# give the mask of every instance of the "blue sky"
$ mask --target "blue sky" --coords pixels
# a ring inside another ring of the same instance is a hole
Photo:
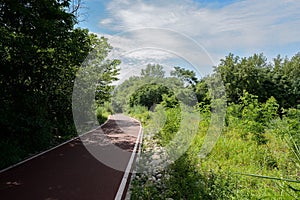
[[[81,18],[83,21],[78,25],[81,27],[87,28],[92,31],[95,32],[113,34],[114,32],[108,29],[103,26],[99,25],[99,22],[104,19],[109,18],[111,12],[107,11],[108,4],[112,1],[108,0],[84,0],[83,3],[82,7],[83,7],[81,12],[84,14]],[[235,2],[236,0],[195,0],[197,1],[193,1],[198,4],[198,6],[210,7],[211,8],[218,9]],[[143,1],[146,2],[151,3],[152,0],[147,0],[149,1]]]
[[[84,21],[77,26],[87,28],[92,32],[107,37],[119,53],[121,58],[127,61],[123,63],[124,68],[131,70],[142,63],[153,62],[160,62],[169,65],[183,65],[189,68],[194,67],[203,75],[211,73],[213,64],[215,65],[230,52],[241,57],[263,52],[270,61],[278,54],[290,57],[300,51],[300,0],[294,0],[211,0],[163,0],[112,0],[108,1],[100,0],[85,0],[82,12]]]

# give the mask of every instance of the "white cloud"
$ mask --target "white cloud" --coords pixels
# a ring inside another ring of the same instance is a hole
[[[212,56],[215,62],[225,55],[232,51],[237,51],[242,50],[247,53],[264,50],[271,46],[279,49],[291,43],[300,42],[300,16],[299,12],[300,8],[300,1],[286,0],[249,0],[239,1],[220,8],[212,6],[204,7],[191,1],[162,1],[146,1],[140,0],[136,1],[130,0],[125,1],[117,0],[113,0],[108,5],[107,10],[110,14],[108,18],[101,21],[101,24],[113,30],[122,32],[131,29],[138,29],[148,27],[170,29],[189,36],[199,43],[203,45]],[[142,43],[155,46],[162,45],[163,49],[176,49],[182,56],[194,60],[200,57],[209,65],[209,61],[205,57],[205,53],[201,52],[201,55],[195,51],[194,47],[190,42],[186,42],[187,38],[181,37],[171,31],[133,31],[119,36],[113,36],[115,41],[122,40],[124,42],[116,42],[112,45],[120,50],[127,51],[135,46],[143,46]],[[149,51],[146,55],[142,51],[135,54],[136,59],[141,59],[149,56],[160,58],[163,54],[155,55],[155,53],[150,56]]]
[[[104,19],[100,21],[100,25],[107,25],[111,24],[113,20],[111,18],[108,18]]]

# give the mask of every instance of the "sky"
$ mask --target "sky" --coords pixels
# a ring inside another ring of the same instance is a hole
[[[278,55],[291,57],[300,51],[300,0],[196,0],[108,0],[83,0],[79,27],[87,28],[92,32],[108,38],[110,43],[114,48],[113,55],[119,58],[122,62],[123,76],[140,72],[140,67],[150,63],[157,63],[167,66],[178,66],[195,70],[200,77],[211,73],[220,60],[230,53],[242,57],[247,57],[257,53],[264,53],[270,62]]]

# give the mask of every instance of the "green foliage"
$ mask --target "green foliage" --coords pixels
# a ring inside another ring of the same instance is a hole
[[[280,56],[274,59],[274,63],[268,63],[264,55],[262,54],[255,54],[247,58],[241,58],[230,53],[225,59],[222,59],[220,65],[215,68],[215,72],[220,74],[222,78],[226,91],[228,103],[234,102],[235,103],[240,103],[240,96],[242,96],[244,90],[248,91],[249,93],[257,96],[259,102],[264,102],[272,96],[276,99],[280,107],[289,108],[299,103],[299,84],[300,70],[299,65],[300,59],[300,52],[290,59],[283,60]]]
[[[154,65],[148,64],[146,68],[147,69],[142,69],[141,73],[141,77],[139,77],[133,76],[126,80],[120,85],[118,86],[114,92],[113,96],[113,106],[116,112],[126,112],[130,105],[133,106],[133,104],[137,105],[137,103],[139,100],[134,97],[133,93],[136,93],[138,89],[142,93],[143,87],[145,87],[145,90],[148,88],[150,93],[151,88],[151,84],[155,85],[159,85],[161,89],[164,87],[161,83],[161,79],[162,81],[165,73],[162,69],[162,66],[158,65]],[[143,97],[139,96],[144,99],[142,101],[146,104],[151,107],[152,105],[150,101],[150,96],[146,97]],[[160,100],[160,95],[158,95],[156,99]],[[154,91],[154,94],[156,94],[155,92],[159,92],[158,91]],[[153,85],[153,89],[155,90]],[[155,88],[158,89],[160,88]],[[135,101],[137,102],[132,102]]]
[[[3,166],[8,166],[18,162],[23,158],[28,155],[23,151],[25,150],[20,149],[20,145],[16,142],[7,140],[1,140],[0,143],[0,151],[2,152],[0,156],[0,166],[5,167]],[[6,156],[9,155],[11,156]]]
[[[264,135],[268,142],[264,145],[257,145],[256,141],[246,139],[241,137],[241,133],[245,132],[245,126],[234,126],[226,129],[211,153],[208,157],[200,161],[200,168],[204,171],[213,169],[219,173],[225,173],[232,176],[232,182],[236,184],[234,188],[234,192],[236,196],[236,199],[243,199],[262,198],[268,196],[275,196],[277,195],[282,196],[287,195],[292,191],[283,191],[276,185],[276,181],[266,180],[261,180],[257,178],[252,178],[240,176],[236,176],[231,172],[238,172],[250,174],[259,174],[277,177],[282,177],[294,179],[297,175],[296,174],[299,169],[291,159],[291,155],[285,141],[276,136],[272,131],[265,130]],[[201,146],[203,139],[203,134],[202,131],[195,140],[195,145],[191,145],[192,152],[199,153],[197,146]],[[242,119],[239,119],[239,125]],[[292,184],[294,188],[297,185]]]
[[[194,162],[195,158],[191,157],[187,154],[184,154],[170,166],[170,173],[171,177],[166,184],[168,189],[165,195],[174,199],[228,199],[233,197],[233,185],[229,178],[224,175],[216,173],[212,171],[208,171],[204,173],[197,168]]]
[[[298,69],[299,53],[290,60],[286,59],[282,61],[280,57],[275,58],[273,63],[268,63],[262,54],[240,59],[231,54],[217,67],[216,72],[220,74],[225,84],[228,102],[226,114],[226,125],[221,136],[211,152],[204,158],[199,159],[198,155],[204,141],[212,119],[211,109],[215,102],[209,97],[220,97],[220,92],[209,91],[206,84],[214,85],[210,78],[198,82],[195,87],[198,101],[197,111],[201,114],[201,121],[199,125],[198,133],[187,151],[177,160],[164,170],[162,180],[154,182],[147,178],[140,180],[135,180],[132,199],[165,199],[169,198],[178,199],[299,199],[299,183],[298,178],[300,170],[299,138],[300,122],[299,106],[297,106],[299,100],[298,89]],[[177,107],[165,106],[173,103],[170,96],[164,95],[163,106],[157,106],[154,115],[156,120],[150,120],[145,124],[150,126],[153,121],[160,125],[158,130],[153,128],[149,129],[151,133],[145,133],[145,138],[154,135],[154,141],[163,146],[170,143],[181,126],[186,126],[181,124],[181,110]],[[179,96],[181,89],[177,89],[175,97],[181,102]],[[187,126],[194,126],[192,119]]]
[[[262,111],[263,119],[264,123],[268,123],[272,120],[278,117],[279,105],[277,102],[277,101],[274,97],[270,97],[262,107]]]
[[[203,80],[202,80],[196,84],[196,88],[195,92],[197,99],[199,103],[202,103],[202,105],[209,105],[211,100],[208,89],[208,87],[207,83]]]
[[[251,134],[250,138],[251,137],[259,144],[265,144],[267,141],[264,135],[265,130],[270,122],[278,117],[278,112],[279,106],[276,100],[273,96],[265,102],[267,103],[258,103],[258,97],[254,95],[247,93],[249,92],[244,91],[244,95],[241,98],[240,96],[241,102],[240,104],[230,104],[227,109],[226,124],[231,128],[238,127],[241,131],[242,129],[241,136],[246,139],[248,135]]]
[[[192,107],[196,105],[197,103],[197,98],[194,92],[191,88],[187,87],[185,88],[181,88],[176,91],[176,97],[179,101],[185,105]]]
[[[233,183],[229,181],[231,177],[224,174],[218,174],[211,171],[204,172],[200,170],[195,162],[198,157],[194,154],[190,154],[190,150],[188,153],[184,153],[182,156],[169,166],[162,172],[162,180],[154,183],[151,176],[149,177],[141,175],[139,179],[134,179],[132,183],[133,186],[131,194],[131,199],[169,199],[167,198],[178,199],[227,199],[234,195],[232,189]],[[145,138],[149,137],[149,134],[154,134],[154,141],[158,140],[159,144],[163,146],[170,143],[170,141],[174,139],[175,134],[179,131],[179,127],[182,120],[181,117],[182,116],[180,108],[166,108],[160,105],[155,108],[155,113],[151,113],[153,118],[149,119],[145,125],[144,123],[144,130]],[[183,129],[188,137],[187,128],[195,124],[183,124],[188,127]],[[152,127],[153,125],[159,128],[159,129]],[[188,120],[188,122],[193,122],[192,120]]]
[[[182,81],[187,83],[191,85],[196,85],[198,82],[198,80],[194,71],[185,69],[180,67],[174,67],[175,70],[171,71],[171,76],[173,76],[177,77]]]
[[[165,110],[166,120],[164,125],[161,130],[157,133],[155,137],[159,139],[161,145],[164,146],[168,144],[173,138],[176,133],[178,132],[180,124],[181,118],[181,110],[178,106],[177,108],[169,108]]]
[[[129,101],[129,105],[132,107],[135,105],[139,105],[146,106],[149,110],[153,105],[161,103],[163,99],[163,94],[169,95],[173,95],[172,94],[166,86],[159,84],[145,84],[134,92],[130,97]]]
[[[131,107],[129,110],[129,114],[140,121],[142,124],[143,125],[147,124],[147,121],[150,117],[149,112],[147,107],[139,105],[138,105]]]
[[[105,103],[99,106],[98,107],[96,110],[96,116],[99,124],[103,124],[108,118],[109,115],[113,114],[113,112],[111,104],[109,102],[105,102]]]
[[[161,105],[167,108],[173,108],[179,106],[179,104],[178,100],[175,95],[162,94],[162,100]]]
[[[133,93],[141,86],[142,82],[142,80],[138,77],[132,76],[134,77],[129,77],[129,79],[125,80],[122,84],[117,86],[114,91],[113,93],[112,104],[114,111],[115,112],[117,113],[126,112],[129,106],[129,99],[132,94]]]
[[[141,76],[145,78],[149,77],[154,78],[164,78],[165,74],[165,71],[163,70],[163,66],[162,66],[158,64],[154,65],[150,64],[148,64],[146,68],[141,70]]]
[[[277,111],[278,105],[275,99],[271,97],[265,104],[259,103],[256,96],[244,92],[242,99],[243,104],[231,104],[228,108],[227,114],[229,125],[225,130],[211,153],[205,159],[199,159],[198,154],[208,129],[210,116],[205,114],[210,112],[201,110],[201,116],[202,120],[199,125],[198,134],[193,141],[187,152],[167,168],[165,170],[162,180],[156,183],[151,181],[147,178],[133,181],[132,199],[165,199],[169,198],[176,199],[244,199],[275,198],[290,199],[299,197],[297,191],[299,188],[299,184],[282,180],[280,178],[296,180],[299,172],[299,161],[292,159],[294,158],[292,149],[287,148],[286,141],[277,136],[274,131],[280,129],[284,131],[283,127],[278,127],[266,128],[271,122],[281,120],[277,115]],[[180,110],[166,108],[164,111],[166,118],[164,123],[159,132],[155,134],[159,144],[167,144],[178,130]],[[265,140],[269,142],[264,144],[258,143],[255,134],[255,130],[257,124],[252,124],[254,120],[258,120],[259,125],[264,126],[262,132]],[[290,108],[289,117],[299,119],[299,111]],[[241,137],[244,132],[249,132],[250,138],[254,137],[254,140]],[[251,177],[240,174],[256,174],[256,177]],[[156,112],[164,108],[158,106]],[[299,132],[299,127],[294,127],[294,130]],[[266,179],[262,176],[274,177]],[[296,141],[291,141],[293,147]],[[246,120],[249,124],[245,124]]]
[[[299,105],[297,109],[293,108],[288,109],[284,110],[284,114],[282,118],[277,118],[273,120],[270,121],[269,126],[269,131],[270,131],[279,137],[287,140],[288,144],[290,144],[296,152],[298,152],[298,149],[300,149],[300,137],[299,133],[300,127],[300,114]],[[296,154],[297,157],[297,153]]]
[[[165,99],[164,105],[168,107],[172,107],[177,105],[172,105],[169,103],[176,104],[178,99],[177,96],[180,89],[184,89],[184,82],[178,78],[174,77],[164,77],[163,74],[165,74],[161,65],[153,65],[149,64],[146,68],[141,71],[141,77],[134,76],[130,77],[117,87],[114,91],[112,101],[113,107],[116,112],[125,112],[129,109],[130,105],[130,98],[135,98],[132,97],[135,92],[146,85],[159,85],[163,87],[172,92],[167,93],[164,99]],[[161,97],[158,94],[159,103]],[[165,94],[163,92],[162,96]],[[146,98],[148,97],[143,97]]]
[[[90,67],[88,68],[94,67],[98,69],[97,72],[97,79],[95,95],[96,104],[100,105],[107,101],[109,101],[111,97],[111,94],[114,88],[113,82],[118,80],[117,75],[119,75],[119,73],[120,69],[116,67],[122,62],[119,60],[109,60],[105,59],[108,53],[112,48],[109,44],[107,39],[103,37],[99,39],[95,40],[94,44],[95,46],[92,51],[89,55],[88,59],[88,63],[86,67]]]
[[[1,43],[0,48],[1,55],[0,68],[0,125],[2,129],[1,134],[5,148],[2,152],[5,156],[0,169],[29,155],[48,148],[76,135],[72,112],[72,98],[73,86],[77,71],[91,50],[94,49],[95,54],[102,62],[111,48],[105,38],[98,38],[84,29],[74,28],[77,18],[71,13],[67,12],[70,1],[48,0],[28,0],[24,1],[4,0],[0,7],[0,39]],[[116,67],[119,61],[109,61],[103,64],[106,69],[100,77],[96,94],[97,101],[101,103],[109,98],[109,93],[112,89],[109,84],[114,80],[117,73]],[[20,150],[10,151],[15,148]]]

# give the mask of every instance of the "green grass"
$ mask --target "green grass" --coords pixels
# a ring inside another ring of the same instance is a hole
[[[264,176],[288,178],[291,179],[296,179],[299,172],[299,167],[298,169],[290,157],[290,151],[285,141],[278,139],[274,135],[265,134],[269,141],[266,145],[257,145],[252,139],[244,139],[238,136],[235,131],[230,131],[225,133],[220,138],[217,144],[209,156],[203,160],[199,160],[199,168],[203,171],[213,170],[222,173],[235,173],[238,181],[238,185],[237,188],[240,199],[245,195],[257,198],[262,198],[269,195],[280,195],[281,190],[274,181],[276,179],[270,179],[268,180],[251,177],[247,177],[240,174],[255,174]]]
[[[149,181],[147,176],[143,179],[147,181],[134,180],[133,185],[132,199],[165,199],[169,198],[176,199],[300,199],[300,187],[299,180],[300,174],[299,143],[297,139],[297,134],[299,130],[297,125],[293,124],[287,126],[287,121],[295,122],[294,118],[285,119],[274,118],[267,122],[262,123],[263,130],[260,130],[264,137],[266,143],[259,143],[254,131],[249,129],[242,118],[234,117],[229,120],[229,126],[225,127],[215,146],[209,154],[204,158],[199,158],[199,152],[204,141],[210,122],[210,115],[207,113],[202,114],[199,124],[195,124],[197,121],[190,120],[181,124],[176,120],[183,118],[178,118],[179,114],[174,109],[162,110],[158,109],[155,113],[150,113],[148,121],[144,125],[150,128],[144,133],[156,136],[154,142],[158,143],[163,146],[167,146],[178,130],[185,130],[194,125],[198,125],[197,134],[193,137],[192,142],[187,151],[163,171],[164,175],[161,182]],[[158,127],[153,129],[154,124]],[[162,125],[158,121],[163,121]]]
[[[96,110],[96,115],[98,122],[101,125],[102,124],[108,119],[109,115],[113,114],[113,110],[111,104],[109,102],[105,102],[103,105],[99,105]]]

